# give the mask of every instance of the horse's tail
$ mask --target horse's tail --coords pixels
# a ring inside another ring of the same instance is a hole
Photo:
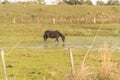
[[[46,41],[48,37],[45,33],[43,36],[44,41]]]
[[[49,30],[46,30],[44,33],[43,38],[45,42],[49,36]]]
[[[43,38],[45,42],[46,39],[46,35],[44,33]]]

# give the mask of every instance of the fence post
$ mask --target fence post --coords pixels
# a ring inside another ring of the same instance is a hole
[[[21,20],[22,23],[24,23],[23,17]]]
[[[13,22],[15,25],[16,21],[15,18],[13,18]]]
[[[70,60],[71,70],[72,78],[71,76],[72,80],[74,76],[74,65],[72,52],[71,48],[69,48],[69,52]]]
[[[57,23],[56,22],[55,18],[53,18],[53,24]]]
[[[4,56],[4,52],[1,48],[1,56],[3,68],[5,78],[4,76],[4,80],[8,80],[6,69],[5,60]]]
[[[96,21],[96,17],[93,18],[93,22],[95,25]]]
[[[72,23],[72,19],[70,17],[70,23]]]

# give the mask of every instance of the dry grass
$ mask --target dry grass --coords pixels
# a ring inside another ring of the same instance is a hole
[[[89,66],[86,64],[81,64],[81,65],[78,70],[74,71],[74,75],[68,74],[65,75],[62,80],[93,80],[93,79],[95,75],[95,73],[91,71],[91,66]]]
[[[107,43],[105,43],[102,49],[104,49],[100,51],[98,59],[97,58],[98,62],[96,63],[100,64],[100,67],[99,68],[94,65],[96,69],[97,67],[99,70],[97,72],[92,69],[94,67],[89,65],[88,65],[86,61],[84,62],[84,60],[83,60],[81,65],[79,67],[78,65],[78,70],[74,71],[74,75],[68,74],[65,75],[62,80],[97,80],[95,79],[100,80],[119,80],[119,76],[120,72],[118,69],[118,67],[119,63],[117,62],[113,62],[113,57],[112,59],[113,55],[112,52],[111,52]],[[86,60],[86,58],[84,59]]]
[[[111,58],[111,53],[110,52],[107,44],[105,44],[103,48],[105,50],[101,51],[101,62],[102,60],[101,65],[100,74],[100,78],[103,80],[110,80],[111,72],[112,67]]]
[[[69,5],[61,5],[55,6],[57,5],[51,6],[35,4],[5,4],[7,5],[0,4],[0,10],[1,8],[0,16],[1,18],[0,23],[14,23],[14,18],[16,21],[16,23],[34,23],[53,23],[53,19],[57,20],[56,21],[56,23],[74,23],[93,23],[93,20],[95,16],[96,18],[96,22],[100,23],[102,19],[101,16],[105,17],[104,18],[104,21],[107,23],[115,22],[118,23],[120,22],[120,17],[119,15],[120,11],[120,7],[118,6],[98,6],[82,5],[71,6]],[[69,12],[70,11],[72,12]]]
[[[92,67],[85,65],[87,64],[83,64],[82,66],[81,64],[80,70],[76,71],[75,75],[74,76],[74,80],[87,80],[91,78],[94,73],[90,71],[90,68]]]
[[[117,67],[118,61],[117,63],[113,62],[112,61],[112,54],[110,50],[109,51],[109,47],[105,42],[105,44],[103,48],[103,49],[100,54],[101,56],[100,55],[101,61],[100,73],[99,77],[100,75],[100,79],[105,80],[119,80],[119,77],[120,71],[118,71]]]

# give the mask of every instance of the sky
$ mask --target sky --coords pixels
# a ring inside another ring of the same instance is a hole
[[[48,5],[52,5],[52,3],[54,3],[58,0],[45,0],[46,4]],[[35,1],[33,0],[7,0],[12,2],[23,1]],[[99,0],[91,0],[93,4],[97,3],[95,2]],[[100,0],[106,2],[109,0]],[[2,0],[0,0],[0,1],[4,1]]]

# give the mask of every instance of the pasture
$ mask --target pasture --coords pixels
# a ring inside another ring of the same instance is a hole
[[[100,22],[94,23],[70,22],[72,23],[63,22],[59,23],[47,22],[43,18],[43,22],[34,22],[35,18],[41,18],[45,17],[50,18],[57,17],[56,19],[60,17],[62,17],[67,18],[72,16],[72,18],[81,17],[79,16],[86,17],[87,15],[87,11],[89,11],[91,16],[95,15],[94,11],[101,15],[101,13],[105,12],[105,16],[109,17],[112,15],[118,15],[120,11],[119,6],[84,6],[69,6],[65,5],[53,6],[42,6],[34,4],[15,4],[9,4],[7,5],[0,5],[1,10],[0,31],[0,48],[3,48],[5,52],[5,58],[8,77],[9,80],[69,80],[70,73],[71,73],[70,69],[70,65],[69,54],[68,48],[72,48],[74,63],[75,69],[75,80],[83,79],[88,80],[106,80],[104,79],[113,80],[119,80],[120,68],[120,33],[120,26],[118,18],[116,23],[115,21],[108,22],[104,22],[101,28],[99,29],[102,23]],[[58,46],[55,44],[55,40],[51,39],[48,39],[47,46],[47,47],[44,46],[43,35],[44,31],[49,29],[50,30],[58,30],[66,36],[65,46],[62,46],[62,41],[60,38],[60,42]],[[0,80],[4,80],[4,76],[2,68],[2,64],[0,64]],[[89,49],[90,49],[85,62],[85,65],[81,65],[86,54]],[[98,35],[97,36],[91,48],[92,43],[96,35]],[[14,23],[12,18],[16,18],[16,22]],[[69,10],[70,10],[72,9],[71,13],[69,15]],[[22,23],[21,20],[23,17],[24,17],[24,19]],[[62,10],[62,13],[60,14],[59,10]],[[83,71],[78,71],[82,68]],[[83,74],[82,76],[77,73]],[[26,9],[22,9],[23,6]],[[30,21],[26,21],[30,19],[32,20]],[[107,46],[104,45],[107,44]],[[10,9],[8,8],[11,7]],[[90,7],[89,9],[87,8]],[[97,9],[99,8],[100,10]]]

